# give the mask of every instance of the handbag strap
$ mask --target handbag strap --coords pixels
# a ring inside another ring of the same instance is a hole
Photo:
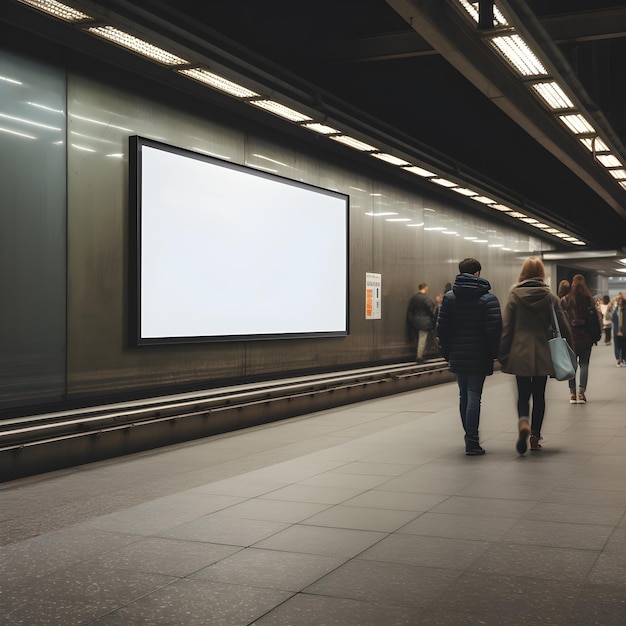
[[[560,328],[556,314],[555,310],[554,303],[555,302],[551,301],[551,307],[554,325],[556,332],[556,336],[560,338],[562,336],[561,333]]]

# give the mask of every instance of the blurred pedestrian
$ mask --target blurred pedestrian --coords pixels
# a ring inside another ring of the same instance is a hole
[[[610,307],[610,299],[608,295],[604,295],[598,305],[601,313],[602,319],[604,338],[604,342],[606,346],[611,345],[612,317]]]
[[[434,303],[428,295],[429,288],[427,283],[422,283],[418,285],[418,292],[410,299],[407,312],[407,320],[416,337],[416,363],[424,363],[424,353],[426,348],[429,332],[434,329]]]
[[[623,293],[620,291],[613,301],[612,316],[614,339],[614,350],[617,363],[617,367],[626,367],[626,314],[625,316],[626,302]]]
[[[589,364],[592,348],[601,337],[602,322],[591,293],[582,274],[575,274],[572,279],[571,288],[568,294],[561,299],[561,304],[569,319],[572,335],[572,341],[571,345],[576,355],[578,363],[579,382],[578,393],[576,393],[576,377],[569,379],[570,403],[586,403],[586,391],[588,383]]]
[[[503,329],[498,357],[502,367],[502,371],[516,376],[518,395],[517,400],[518,434],[516,449],[521,456],[527,451],[529,436],[531,450],[540,450],[541,430],[545,412],[545,390],[548,376],[555,376],[548,343],[552,335],[553,319],[552,306],[556,313],[562,335],[569,341],[571,340],[569,324],[560,304],[560,299],[552,293],[545,281],[545,270],[542,260],[536,257],[528,257],[522,265],[518,281],[511,289],[503,313]],[[529,404],[532,396],[532,412]]]
[[[557,297],[562,298],[569,293],[571,286],[569,281],[565,280],[561,280],[559,284],[557,292]]]

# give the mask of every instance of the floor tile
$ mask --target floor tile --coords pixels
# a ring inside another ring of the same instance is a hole
[[[392,532],[403,526],[416,517],[417,513],[412,511],[402,511],[387,509],[336,505],[306,519],[303,523],[309,525],[387,532]]]
[[[251,623],[289,598],[291,593],[278,590],[229,585],[211,581],[183,579],[141,598],[136,601],[113,612],[94,623],[100,626],[144,626],[148,623],[152,626],[171,626],[175,625],[196,626],[245,626]]]
[[[262,587],[297,592],[334,570],[345,562],[345,558],[252,548],[247,548],[193,574],[191,578],[195,578],[252,587]]]
[[[587,524],[557,523],[559,522],[528,520],[524,519],[516,522],[506,534],[502,537],[502,541],[537,546],[546,546],[595,550],[601,550],[613,532],[613,527]]]
[[[467,567],[470,571],[506,576],[526,577],[546,580],[567,581],[581,583],[586,579],[599,556],[599,551],[501,543],[495,543]]]
[[[353,600],[303,594],[298,594],[257,621],[255,626],[331,626],[380,626],[384,624],[390,626],[413,626],[420,623],[421,610]]]
[[[381,541],[371,548],[362,553],[358,558],[385,562],[402,563],[421,566],[458,569],[462,570],[467,568],[483,554],[491,545],[487,542],[411,535],[393,534]]]
[[[317,526],[295,525],[266,539],[258,542],[254,547],[261,548],[330,556],[336,556],[350,558],[355,556],[387,536],[386,533],[358,530],[353,530],[334,528],[328,528]]]
[[[223,559],[241,550],[239,546],[186,541],[155,537],[142,539],[122,548],[105,552],[88,563],[97,566],[182,577],[187,576],[215,562]]]
[[[454,570],[415,566],[399,563],[387,563],[357,559],[350,561],[308,587],[305,592],[317,595],[324,595],[376,603],[410,607],[424,607],[445,590],[460,573]]]
[[[474,540],[483,541],[497,541],[512,527],[515,521],[505,518],[489,518],[474,516],[455,515],[431,513],[427,513],[421,515],[398,530],[399,533]]]
[[[238,546],[249,546],[290,526],[290,524],[272,521],[244,519],[221,515],[211,515],[170,529],[161,533],[160,536],[170,538],[191,541],[198,541],[210,543],[217,543]]]

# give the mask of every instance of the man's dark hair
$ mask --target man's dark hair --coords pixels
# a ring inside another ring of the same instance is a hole
[[[473,258],[464,258],[459,264],[459,273],[475,274],[477,272],[481,271],[481,265],[479,261]]]

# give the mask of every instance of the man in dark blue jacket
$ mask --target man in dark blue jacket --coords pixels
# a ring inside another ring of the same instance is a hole
[[[497,358],[502,326],[502,321],[500,305],[496,296],[490,293],[491,285],[486,279],[480,277],[481,265],[476,259],[467,258],[459,263],[460,274],[456,276],[453,288],[444,295],[438,317],[436,329],[442,354],[449,364],[450,370],[457,375],[460,397],[460,413],[465,433],[466,455],[482,455],[486,451],[480,446],[478,432],[482,390],[486,376],[493,374],[493,362]]]

